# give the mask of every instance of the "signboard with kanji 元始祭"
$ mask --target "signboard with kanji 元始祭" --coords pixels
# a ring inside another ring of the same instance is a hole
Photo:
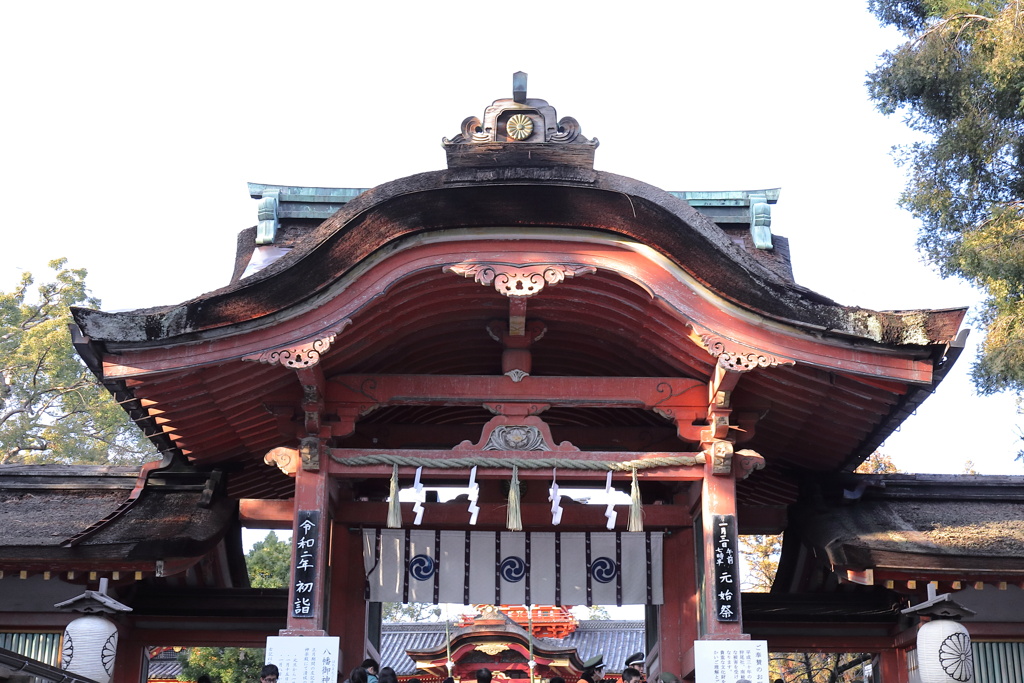
[[[277,636],[267,638],[265,664],[275,664],[280,670],[280,683],[337,683],[338,677],[340,637],[313,637]]]
[[[714,576],[714,603],[717,620],[723,622],[735,622],[739,620],[740,591],[738,570],[739,564],[736,521],[734,515],[713,515]]]
[[[737,640],[702,640],[694,642],[695,669],[696,680],[702,683],[769,683],[769,663],[767,641]]]

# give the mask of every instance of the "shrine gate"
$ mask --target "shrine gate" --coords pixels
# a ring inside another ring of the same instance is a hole
[[[771,210],[779,191],[671,192],[593,168],[597,140],[585,137],[578,122],[526,93],[525,73],[516,75],[513,97],[496,101],[444,143],[449,167],[360,190],[251,185],[261,220],[242,237],[230,285],[180,305],[121,313],[76,309],[76,344],[82,356],[166,457],[140,480],[189,471],[219,474],[205,489],[207,504],[236,501],[242,525],[292,528],[295,566],[282,635],[339,635],[345,670],[361,661],[375,637],[373,602],[388,601],[530,604],[644,604],[647,611],[648,671],[693,676],[694,641],[751,638],[751,621],[744,618],[736,569],[737,534],[782,532],[808,481],[857,467],[934,388],[955,358],[963,309],[879,312],[840,305],[793,282],[787,240],[772,231]],[[242,618],[169,619],[170,604],[151,596],[152,617],[141,606],[121,645],[260,642],[267,629],[248,631]],[[844,644],[881,652],[886,681],[904,680],[892,623]],[[179,570],[168,545],[160,562],[142,560],[121,581],[155,580],[192,566],[218,542],[214,536],[204,550],[182,551]],[[578,488],[619,491],[633,502],[614,506],[574,504],[556,494]],[[814,641],[815,624],[796,619],[785,634],[786,646]],[[121,652],[115,680],[138,680],[139,658]],[[72,545],[87,548],[90,536],[121,523],[112,515],[92,523]],[[438,503],[427,492],[444,486],[466,489],[465,498]],[[395,504],[395,491],[412,487],[419,500]],[[758,621],[754,638],[776,633]]]

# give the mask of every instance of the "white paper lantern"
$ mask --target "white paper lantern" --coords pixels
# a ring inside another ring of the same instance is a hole
[[[923,625],[918,632],[917,647],[920,678],[923,683],[974,683],[974,663],[970,637],[966,628],[958,622],[947,619],[935,619]]]
[[[95,680],[99,683],[111,683],[118,638],[117,626],[108,619],[94,615],[87,615],[78,618],[68,624],[63,635],[61,669]]]

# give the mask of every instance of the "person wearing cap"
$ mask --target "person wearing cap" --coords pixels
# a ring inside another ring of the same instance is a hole
[[[579,680],[589,683],[599,683],[603,678],[603,673],[605,666],[603,660],[603,653],[592,657],[584,662],[584,668]]]
[[[624,661],[626,667],[635,669],[640,672],[641,676],[644,674],[644,670],[646,658],[644,652],[637,652],[630,655]]]

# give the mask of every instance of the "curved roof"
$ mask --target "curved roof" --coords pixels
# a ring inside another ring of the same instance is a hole
[[[553,130],[551,143],[486,142],[470,155],[449,153],[452,168],[397,180],[364,192],[295,242],[295,248],[259,273],[180,305],[121,313],[74,309],[82,356],[165,451],[179,450],[204,464],[230,467],[229,492],[246,497],[288,497],[292,481],[260,462],[269,449],[294,442],[303,393],[292,369],[281,364],[281,353],[315,353],[327,382],[355,375],[495,376],[503,374],[501,332],[515,325],[532,326],[531,375],[552,377],[663,377],[707,382],[720,369],[745,371],[732,394],[732,416],[739,442],[764,454],[770,465],[741,484],[741,499],[756,505],[784,505],[797,497],[792,471],[825,471],[856,466],[928,395],[948,367],[964,309],[880,312],[842,306],[792,282],[744,233],[724,230],[678,197],[642,182],[591,169],[584,153],[562,156],[557,145],[591,144],[566,125]],[[431,404],[381,407],[358,420],[353,435],[334,434],[336,444],[446,448],[477,438],[489,415],[481,405],[447,405],[442,399]],[[556,439],[594,450],[693,449],[675,436],[674,425],[648,409],[562,406],[543,414]],[[520,282],[539,276],[536,295],[511,298],[494,286],[496,276]],[[463,134],[472,137],[478,124],[466,124]]]
[[[405,241],[452,229],[500,231],[514,240],[553,230],[595,231],[646,246],[682,270],[696,283],[732,304],[764,318],[818,333],[893,344],[945,342],[955,337],[963,310],[883,312],[842,306],[770,271],[684,200],[642,182],[604,172],[590,170],[588,182],[568,182],[560,173],[505,173],[497,180],[490,169],[458,169],[425,173],[386,183],[355,197],[288,254],[250,278],[178,305],[116,314],[75,308],[75,318],[84,333],[95,340],[149,344],[202,339],[218,329],[265,318],[267,324],[276,324],[282,311],[300,309],[367,261]]]

